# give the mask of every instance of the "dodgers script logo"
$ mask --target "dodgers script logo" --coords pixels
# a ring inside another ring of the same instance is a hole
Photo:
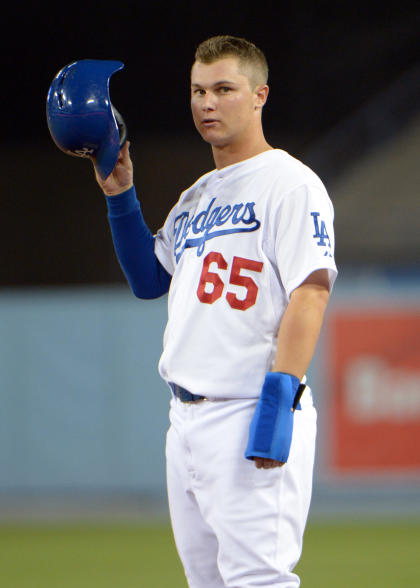
[[[259,229],[261,223],[256,217],[254,209],[255,202],[240,203],[232,205],[218,206],[213,207],[217,198],[213,198],[206,210],[201,211],[197,215],[193,214],[190,218],[190,212],[184,212],[178,215],[174,221],[174,253],[177,264],[185,248],[197,247],[197,256],[201,256],[204,251],[206,241],[223,235],[236,233],[251,232]],[[219,228],[225,225],[227,225],[226,228]]]

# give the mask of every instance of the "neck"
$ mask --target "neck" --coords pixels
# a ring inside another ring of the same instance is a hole
[[[274,149],[267,142],[262,135],[256,142],[242,142],[239,144],[231,143],[224,145],[212,145],[212,152],[217,170],[250,158],[268,150]]]

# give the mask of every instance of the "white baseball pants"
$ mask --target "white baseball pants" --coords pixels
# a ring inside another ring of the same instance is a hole
[[[169,506],[175,540],[190,588],[249,588],[260,587],[297,588],[301,583],[293,570],[301,554],[303,536],[311,498],[316,430],[316,411],[312,403],[311,391],[307,387],[301,401],[302,409],[295,412],[293,437],[288,463],[281,468],[257,469],[253,461],[245,460],[244,453],[247,442],[249,425],[255,409],[256,399],[203,401],[198,403],[187,404],[172,398],[170,414],[171,425],[167,437],[167,475]]]

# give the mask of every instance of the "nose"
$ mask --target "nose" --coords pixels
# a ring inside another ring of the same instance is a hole
[[[205,111],[212,111],[215,109],[216,103],[215,96],[210,92],[206,92],[204,96],[203,95],[202,106],[202,110]]]

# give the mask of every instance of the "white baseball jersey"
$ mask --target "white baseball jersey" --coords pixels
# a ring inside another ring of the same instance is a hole
[[[283,150],[273,149],[227,167],[207,173],[183,193],[156,237],[155,253],[172,278],[169,294],[169,315],[164,337],[164,347],[159,366],[160,375],[168,382],[173,382],[196,394],[211,398],[255,398],[259,396],[266,372],[271,369],[274,361],[279,325],[291,293],[313,270],[328,269],[331,288],[337,273],[334,256],[333,208],[323,183],[313,171]]]

